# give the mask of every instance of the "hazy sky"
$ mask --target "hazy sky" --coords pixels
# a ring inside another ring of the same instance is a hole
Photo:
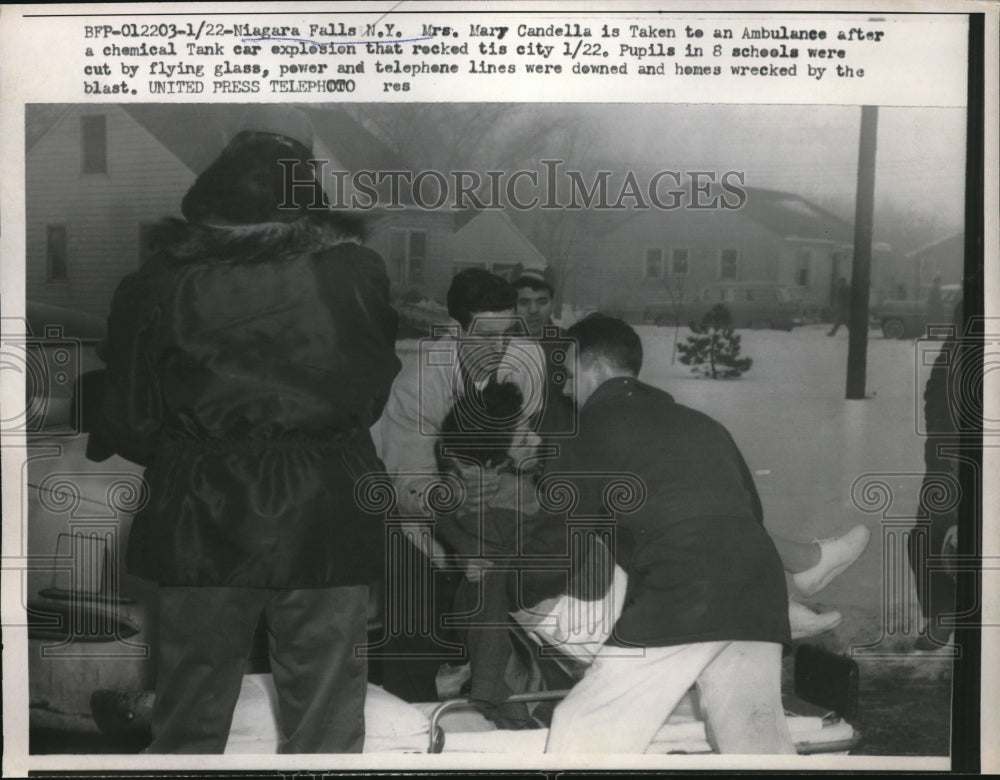
[[[607,140],[601,144],[635,165],[692,170],[745,170],[748,185],[787,190],[823,202],[836,201],[853,202],[856,185],[860,106],[666,105],[617,105],[612,112],[606,106],[587,106],[586,113]],[[957,228],[963,223],[965,164],[965,109],[919,108],[880,108],[876,162],[876,201],[935,217]]]

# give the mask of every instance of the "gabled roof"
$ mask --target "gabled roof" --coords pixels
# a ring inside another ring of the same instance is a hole
[[[377,171],[400,170],[410,170],[406,163],[390,146],[379,139],[345,111],[338,108],[320,108],[299,106],[309,117],[316,134],[338,159],[351,166],[352,170],[370,170]]]
[[[906,253],[906,258],[913,258],[937,251],[953,243],[959,245],[964,253],[964,243],[965,237],[964,230],[931,242]]]
[[[454,223],[455,229],[455,243],[456,247],[460,246],[465,236],[469,236],[479,223],[485,227],[488,222],[498,223],[497,227],[507,232],[524,254],[531,262],[525,263],[526,267],[545,269],[548,265],[548,261],[535,245],[531,242],[502,209],[466,209],[456,214]]]
[[[484,212],[482,210],[472,207],[468,207],[456,212],[454,220],[454,229],[457,232],[464,228],[467,224]]]
[[[63,116],[72,108],[72,104],[30,104],[25,107],[25,149],[26,153],[32,149],[50,129],[56,125]]]
[[[819,240],[850,244],[853,240],[853,228],[852,224],[806,199],[792,193],[744,186],[748,198],[740,211],[746,216],[773,233],[787,239]]]
[[[195,174],[202,172],[213,161],[232,134],[228,127],[235,127],[245,107],[231,104],[120,104],[121,108]]]
[[[202,172],[215,158],[237,129],[247,106],[239,104],[178,104],[138,103],[117,105],[124,111],[195,174]],[[320,107],[313,105],[297,105],[311,120],[317,138],[336,159],[350,165],[352,170],[403,170],[405,164],[394,151],[338,106]],[[34,120],[26,124],[26,148],[29,152],[47,131],[63,118],[70,105],[52,105],[32,110]]]

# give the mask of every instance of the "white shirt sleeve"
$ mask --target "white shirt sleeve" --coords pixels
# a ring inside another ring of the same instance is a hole
[[[381,449],[383,461],[396,489],[400,508],[405,512],[423,514],[423,493],[428,483],[437,478],[437,467],[435,452],[436,439],[442,423],[454,400],[455,350],[454,341],[424,341],[414,358],[405,362],[405,366],[395,381],[381,419]]]

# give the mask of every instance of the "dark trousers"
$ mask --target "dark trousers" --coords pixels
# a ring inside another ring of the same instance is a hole
[[[255,628],[262,613],[266,619],[272,672],[277,693],[282,740],[279,753],[361,753],[364,742],[364,705],[367,681],[367,660],[355,656],[355,647],[365,644],[369,586],[356,586],[297,590],[217,587],[159,587],[159,654],[150,753],[222,753],[225,747]]]
[[[384,591],[385,635],[375,655],[381,668],[381,683],[385,690],[408,702],[429,702],[438,700],[436,679],[439,668],[446,661],[461,662],[459,642],[453,629],[444,625],[444,617],[452,611],[455,590],[463,576],[460,572],[436,570],[427,556],[408,540],[392,563],[394,583]],[[423,629],[428,623],[430,627],[429,633]]]
[[[470,700],[492,721],[502,728],[524,728],[531,725],[527,706],[523,703],[504,702],[511,694],[525,692],[512,688],[507,676],[510,665],[517,662],[510,639],[511,625],[509,591],[510,571],[483,571],[481,582],[472,582],[464,577],[456,594],[454,608],[456,613],[464,615],[466,624],[459,627],[459,633],[466,643],[471,667],[471,681]]]
[[[841,325],[843,325],[849,329],[849,319],[847,313],[838,313],[835,318],[834,324],[828,334],[831,336],[837,333]]]
[[[908,558],[914,575],[916,591],[923,615],[929,620],[927,631],[938,644],[946,643],[953,627],[949,625],[939,625],[939,619],[953,615],[956,611],[956,584],[953,577],[938,567],[928,567],[928,556],[940,556],[945,538],[949,529],[958,522],[957,513],[953,511],[943,513],[935,511],[921,502],[921,509],[927,515],[928,520],[918,522],[908,538]],[[929,472],[925,477],[922,494],[933,488],[935,472]]]

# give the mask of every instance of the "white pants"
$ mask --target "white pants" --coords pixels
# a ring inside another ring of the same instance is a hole
[[[623,654],[621,648],[604,646],[582,678],[555,710],[545,751],[551,753],[643,753],[690,686],[697,683],[710,742],[719,753],[766,754],[795,754],[795,749],[787,727],[781,697],[781,645],[776,643],[740,641],[720,641],[664,647],[646,648],[643,655]]]

